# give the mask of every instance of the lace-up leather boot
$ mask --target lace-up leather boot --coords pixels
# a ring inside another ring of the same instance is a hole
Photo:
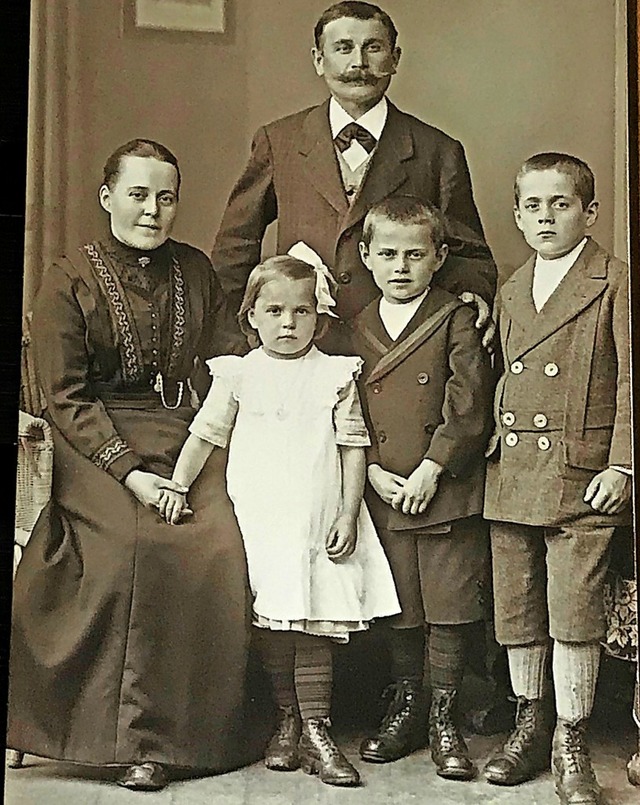
[[[336,745],[328,731],[331,722],[326,718],[312,718],[302,721],[302,733],[299,744],[299,753],[301,768],[307,774],[317,774],[323,783],[336,786],[356,786],[360,784],[360,778],[359,774]]]
[[[550,761],[551,737],[552,733],[548,703],[543,699],[531,700],[518,696],[515,727],[504,745],[487,763],[484,768],[484,775],[488,782],[498,785],[512,786],[531,779],[549,767]]]
[[[145,763],[131,765],[117,782],[122,786],[132,790],[145,791],[157,791],[166,787],[168,783],[168,779],[163,768],[160,764],[153,762],[143,762]]]
[[[586,722],[582,721],[575,724],[559,719],[553,736],[552,765],[556,792],[562,805],[602,805],[604,801],[601,789],[596,779],[592,766],[588,748],[585,739]]]
[[[360,755],[364,761],[376,763],[384,763],[397,760],[425,745],[426,741],[424,697],[421,684],[411,680],[401,680],[389,686],[383,694],[383,699],[388,701],[387,710],[375,735],[365,739],[360,746]]]
[[[265,766],[271,770],[282,771],[293,771],[300,767],[298,748],[301,731],[301,724],[299,714],[291,707],[282,707],[279,712],[279,721],[276,731],[270,741],[265,752]]]
[[[436,767],[437,774],[443,778],[461,780],[470,780],[475,776],[476,770],[469,757],[467,745],[457,725],[455,715],[455,704],[457,696],[457,691],[451,691],[434,688],[432,692],[431,706],[429,720],[429,742],[431,750],[431,755]]]

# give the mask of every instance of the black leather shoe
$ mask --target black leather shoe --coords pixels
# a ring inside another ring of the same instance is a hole
[[[594,773],[585,737],[586,721],[581,721],[574,725],[559,718],[553,736],[552,759],[552,767],[555,783],[555,789],[562,805],[603,805],[603,795]]]
[[[382,696],[389,701],[386,712],[375,735],[365,739],[360,746],[360,754],[363,760],[374,763],[392,762],[406,756],[426,744],[424,698],[421,684],[411,680],[400,680],[387,688]]]
[[[513,786],[531,779],[550,767],[551,742],[552,732],[548,703],[544,700],[530,700],[519,696],[517,703],[516,724],[503,747],[493,755],[484,767],[484,775],[488,782],[498,785]]]
[[[301,768],[307,774],[317,774],[323,783],[336,786],[356,786],[360,784],[360,777],[357,771],[338,748],[329,733],[327,728],[331,725],[328,718],[313,718],[304,720],[302,726],[302,733],[299,744],[299,753]]]
[[[280,709],[280,715],[277,729],[270,741],[265,752],[265,766],[271,770],[282,771],[293,771],[300,767],[298,748],[301,731],[300,715],[290,707]]]
[[[469,780],[475,776],[477,771],[470,759],[468,749],[464,739],[456,723],[455,712],[455,704],[457,696],[457,690],[450,691],[434,688],[432,692],[431,705],[429,720],[429,742],[432,758],[436,766],[436,771],[438,775],[446,779]]]
[[[165,788],[168,783],[167,777],[161,765],[153,762],[147,762],[140,764],[136,764],[129,767],[122,778],[118,780],[118,784],[128,789],[142,791],[156,791]]]

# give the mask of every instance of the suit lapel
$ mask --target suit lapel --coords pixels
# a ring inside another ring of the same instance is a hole
[[[302,132],[302,138],[299,148],[299,153],[305,157],[305,173],[309,182],[342,217],[348,212],[349,206],[345,195],[334,146],[331,134],[328,115],[329,101],[311,109],[303,125]]]
[[[513,360],[539,344],[578,315],[596,299],[607,288],[607,255],[593,241],[589,241],[576,262],[565,276],[540,312],[536,313],[532,298],[532,285],[534,258],[529,261],[512,281],[506,285],[503,300],[504,310],[512,320],[508,360]]]
[[[366,342],[368,346],[375,354],[379,358],[385,355],[394,344],[383,325],[379,313],[379,297],[372,301],[352,323],[353,327]]]
[[[389,103],[387,121],[358,194],[352,207],[348,209],[341,225],[342,232],[355,224],[366,215],[371,206],[391,195],[407,180],[408,176],[405,161],[413,157],[414,151],[413,139],[403,115],[393,104]]]
[[[432,289],[418,309],[397,341],[392,341],[387,337],[390,343],[390,347],[373,368],[366,381],[368,383],[375,382],[394,369],[429,338],[461,303],[456,299],[451,299],[449,294],[438,289]],[[380,321],[380,328],[384,330],[383,326]]]

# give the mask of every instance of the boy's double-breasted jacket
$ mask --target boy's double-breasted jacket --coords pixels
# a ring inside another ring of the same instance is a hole
[[[594,475],[612,465],[631,468],[630,349],[628,267],[590,239],[579,257],[539,313],[532,301],[534,256],[512,276],[501,289],[496,305],[503,369],[496,391],[494,410],[496,430],[489,446],[485,514],[488,519],[547,526],[577,523],[584,525],[613,525],[629,520],[629,511],[616,516],[597,514],[582,500],[587,486]]]
[[[419,529],[449,522],[482,512],[485,465],[484,454],[492,426],[491,405],[494,385],[490,357],[482,345],[475,323],[475,311],[444,290],[432,287],[414,316],[395,342],[389,337],[380,318],[376,299],[352,322],[353,348],[365,359],[360,389],[372,443],[367,460],[406,478],[427,457],[444,467],[436,494],[426,511],[420,515],[403,515],[383,501],[369,488],[367,498],[376,526],[391,530]]]
[[[473,198],[468,166],[462,145],[448,135],[389,104],[386,123],[358,193],[351,205],[347,199],[329,125],[329,101],[265,125],[256,132],[249,161],[231,193],[212,252],[212,262],[233,309],[238,309],[250,270],[260,261],[262,239],[268,225],[277,219],[277,254],[284,254],[297,241],[305,241],[330,267],[338,284],[337,309],[342,319],[350,319],[379,294],[357,251],[364,218],[371,206],[392,195],[413,195],[438,207],[447,217],[450,231],[449,244],[451,253],[435,282],[455,294],[471,290],[492,304],[496,287],[496,271]]]

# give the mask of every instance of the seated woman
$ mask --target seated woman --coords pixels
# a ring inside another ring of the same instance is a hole
[[[196,249],[168,238],[177,212],[180,176],[177,160],[164,145],[137,139],[117,149],[107,160],[98,198],[110,217],[110,232],[58,261],[45,274],[34,312],[32,328],[36,359],[55,445],[52,500],[41,514],[17,572],[14,596],[7,745],[17,751],[86,764],[127,766],[119,782],[132,789],[158,789],[167,784],[168,766],[222,772],[258,757],[262,752],[247,740],[243,716],[250,605],[244,551],[224,482],[224,456],[213,458],[189,494],[196,512],[176,528],[166,524],[156,509],[162,488],[177,488],[169,479],[195,409],[194,363],[230,349],[222,340],[225,301],[208,259]]]

